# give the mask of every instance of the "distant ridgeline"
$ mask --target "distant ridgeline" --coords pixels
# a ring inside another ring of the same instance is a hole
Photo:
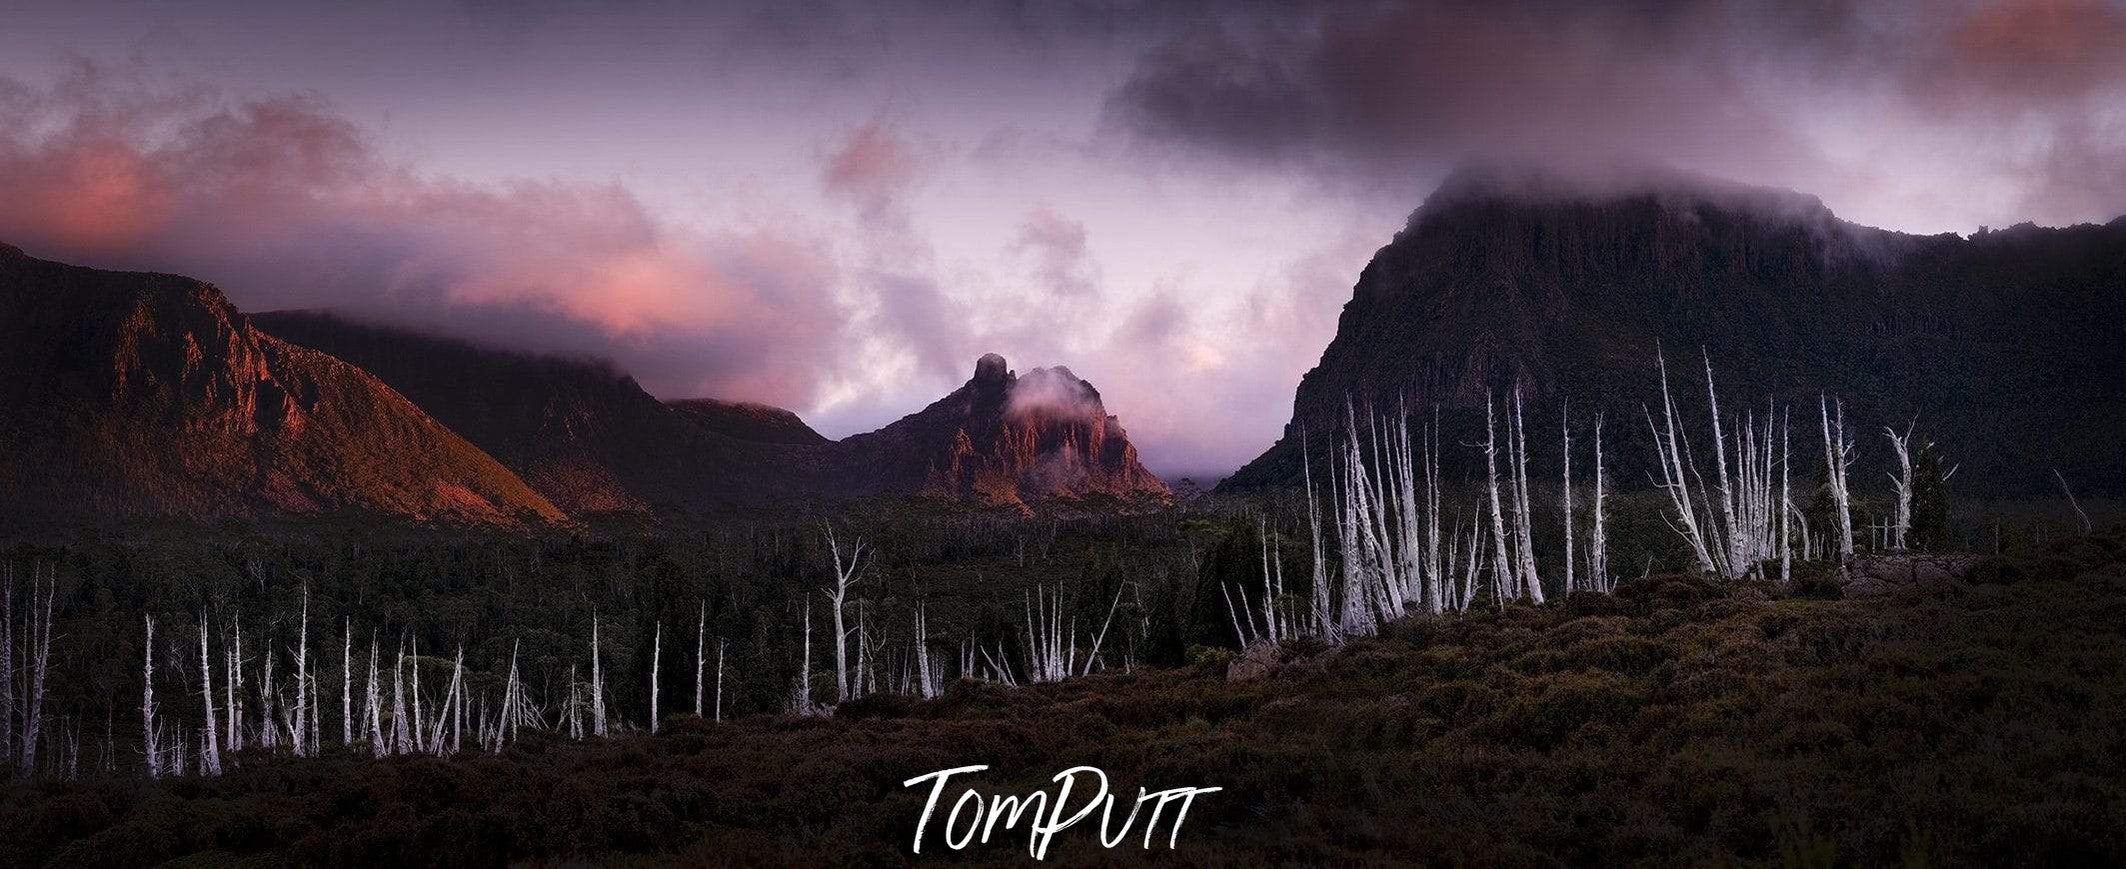
[[[1569,400],[1576,437],[1582,438],[1602,412],[1613,486],[1648,487],[1655,455],[1642,405],[1660,413],[1655,351],[1666,350],[1682,410],[1702,419],[1706,403],[1701,353],[1715,366],[1725,415],[1764,414],[1770,401],[1792,409],[1794,445],[1815,449],[1814,464],[1794,464],[1814,484],[1823,471],[1816,407],[1820,393],[1842,399],[1859,447],[1854,474],[1862,487],[1879,486],[1892,457],[1881,428],[1911,423],[1958,466],[1957,490],[1992,497],[2058,496],[2055,468],[2082,495],[2126,496],[2126,218],[2053,230],[2026,225],[1964,237],[1905,235],[1839,221],[1813,196],[1679,176],[1601,188],[1512,171],[1464,169],[1448,179],[1362,272],[1320,362],[1299,383],[1292,421],[1276,445],[1222,483],[1225,491],[1299,485],[1301,443],[1310,445],[1318,477],[1351,407],[1363,426],[1369,408],[1387,416],[1404,407],[1423,419],[1442,406],[1449,482],[1481,471],[1481,454],[1455,444],[1483,440],[1483,398],[1523,385],[1532,436],[1531,463],[1543,478],[1555,477],[1560,406]]]
[[[7,529],[157,518],[232,519],[357,514],[518,526],[610,512],[676,517],[732,507],[803,503],[823,498],[919,495],[1019,507],[1049,499],[1166,500],[1165,484],[1143,468],[1116,418],[1107,414],[1097,391],[1062,367],[1016,376],[994,355],[983,358],[969,383],[928,408],[875,432],[835,442],[821,436],[786,409],[712,399],[661,402],[607,363],[508,352],[304,311],[244,316],[210,283],[173,275],[105,271],[40,260],[0,245],[0,466],[0,505]]]

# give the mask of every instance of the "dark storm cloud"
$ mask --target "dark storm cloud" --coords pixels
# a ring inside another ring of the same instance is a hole
[[[1258,166],[1289,167],[1410,196],[1409,183],[1434,179],[1443,165],[1475,155],[1528,161],[1570,171],[1582,164],[1612,167],[1625,154],[1753,180],[1836,175],[1802,129],[1813,114],[1886,93],[1887,110],[1973,131],[2004,118],[2035,125],[2039,155],[2007,148],[1971,156],[1996,171],[2029,172],[2033,204],[2055,187],[2100,185],[2092,195],[2126,209],[2126,190],[2115,174],[2071,175],[2118,154],[2091,109],[2116,108],[2126,71],[2126,9],[2111,0],[2047,0],[1922,4],[1721,0],[1595,4],[1525,0],[1486,3],[1412,0],[1379,4],[1311,4],[1258,15],[1234,15],[1186,28],[1147,51],[1107,102],[1108,124],[1144,144]],[[1885,141],[1935,133],[1875,117]]]

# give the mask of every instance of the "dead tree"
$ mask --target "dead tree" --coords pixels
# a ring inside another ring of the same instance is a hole
[[[307,604],[308,600],[307,585],[303,586],[297,657],[298,672],[296,684],[297,694],[294,709],[294,725],[291,729],[291,743],[296,756],[306,756],[311,754],[304,726],[310,709],[310,697],[308,693],[307,644]],[[208,711],[211,717],[211,703]]]
[[[14,719],[17,714],[14,677],[15,664],[14,655],[15,642],[13,609],[14,565],[10,563],[4,567],[4,580],[0,580],[0,763],[13,764],[15,740]]]
[[[607,725],[602,678],[602,671],[599,644],[599,624],[597,615],[594,613],[591,643],[592,671],[592,719],[594,735],[602,738],[607,736]]]
[[[1543,603],[1544,597],[1535,561],[1532,530],[1533,511],[1528,489],[1526,429],[1522,408],[1520,385],[1516,384],[1511,425],[1511,457],[1516,521],[1515,536],[1516,568],[1519,588],[1517,593],[1537,604]]]
[[[353,742],[353,726],[351,708],[351,617],[343,621],[343,659],[342,674],[343,678],[342,707],[342,742],[344,746]]]
[[[2078,515],[2082,534],[2086,536],[2092,533],[2092,524],[2087,513],[2080,506],[2060,471],[2055,467],[2054,474],[2071,506]]]
[[[1491,395],[1487,392],[1487,440],[1485,446],[1488,491],[1493,543],[1494,594],[1501,606],[1509,592],[1509,581],[1517,573],[1508,552],[1507,529],[1499,488],[1496,437]]]
[[[153,645],[154,622],[152,615],[144,615],[145,626],[142,712],[143,720],[143,748],[148,775],[154,779],[162,774],[162,759],[158,744],[158,734],[153,687],[154,672],[153,659]]]
[[[208,643],[208,623],[204,608],[202,608],[199,625],[199,642],[201,666],[201,692],[204,714],[204,737],[201,756],[201,772],[208,775],[218,775],[222,772],[217,735],[215,731],[216,712],[213,695]]]
[[[697,663],[695,675],[694,715],[698,718],[703,716],[703,679],[705,666],[705,600],[702,600],[697,623]]]
[[[1577,590],[1574,568],[1575,552],[1573,532],[1574,518],[1572,491],[1570,419],[1569,400],[1561,406],[1561,452],[1562,458],[1561,489],[1564,541],[1564,588],[1568,593]]]
[[[1319,508],[1311,479],[1311,460],[1307,452],[1305,432],[1302,428],[1302,455],[1311,542],[1311,594],[1315,632],[1326,641],[1333,642],[1340,640],[1340,622],[1333,617],[1326,560],[1323,551],[1323,540],[1320,525]],[[963,674],[972,667],[963,667]]]
[[[34,566],[28,596],[27,631],[24,666],[28,668],[22,708],[22,738],[20,766],[25,773],[35,773],[37,755],[45,714],[43,709],[49,665],[50,646],[53,637],[56,578],[55,568],[46,567],[41,607],[39,601],[40,584]]]
[[[1588,580],[1590,589],[1605,593],[1614,590],[1607,559],[1608,551],[1605,516],[1606,486],[1602,440],[1604,416],[1598,412],[1594,426],[1594,445],[1595,467],[1592,507],[1591,531],[1588,552]]]
[[[371,742],[373,757],[382,758],[388,754],[388,748],[382,727],[381,714],[382,699],[377,638],[373,631],[369,657],[366,698],[367,714],[367,731]]]
[[[1915,419],[1902,434],[1887,425],[1884,430],[1899,465],[1899,473],[1888,475],[1893,485],[1895,500],[1888,530],[1889,536],[1889,549],[1902,550],[1906,548],[1906,539],[1911,527],[1914,484],[1914,467],[1909,446]]]
[[[864,544],[862,538],[858,537],[848,560],[844,561],[830,523],[824,523],[832,557],[835,577],[834,587],[822,591],[833,604],[833,622],[835,634],[836,702],[846,702],[850,697],[850,684],[847,666],[846,633],[844,617],[844,609],[849,589],[857,580]]]
[[[1657,366],[1659,371],[1664,409],[1663,424],[1656,425],[1649,411],[1642,405],[1657,452],[1657,465],[1661,471],[1659,486],[1669,498],[1675,517],[1671,525],[1689,543],[1698,571],[1712,575],[1716,570],[1712,547],[1698,520],[1696,503],[1690,492],[1686,464],[1688,458],[1687,447],[1679,435],[1674,404],[1669,391],[1664,358],[1657,349]]]
[[[1837,402],[1835,420],[1829,405],[1821,395],[1819,401],[1827,466],[1827,484],[1833,504],[1837,525],[1836,538],[1840,560],[1849,560],[1854,554],[1854,536],[1850,512],[1850,502],[1846,480],[1852,457],[1853,443],[1843,423],[1842,402]]]
[[[656,623],[653,639],[653,656],[649,687],[650,701],[649,729],[651,733],[657,732],[659,721],[659,681],[661,662],[661,621]]]
[[[241,624],[239,615],[231,619],[232,629],[231,645],[228,651],[228,662],[225,687],[225,697],[227,730],[225,737],[227,750],[236,753],[244,748],[242,711],[243,705],[241,693],[244,686],[242,672],[243,664],[241,640]]]

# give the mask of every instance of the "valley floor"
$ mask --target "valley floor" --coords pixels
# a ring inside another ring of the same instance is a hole
[[[1199,648],[1190,667],[1107,675],[1018,690],[965,682],[932,703],[869,697],[822,719],[758,716],[725,725],[674,717],[663,733],[573,744],[532,735],[498,755],[465,759],[245,758],[221,779],[42,781],[0,785],[1,863],[97,865],[633,863],[735,865],[895,864],[918,859],[1014,864],[1030,860],[1020,830],[954,853],[931,831],[920,859],[907,851],[926,793],[903,780],[966,763],[991,767],[968,781],[984,792],[1054,790],[1049,776],[1077,764],[1100,766],[1123,793],[1185,785],[1223,787],[1196,800],[1174,851],[1140,849],[1141,837],[1103,851],[1093,818],[1058,835],[1047,860],[1070,864],[1136,859],[1182,865],[1372,863],[1469,864],[2088,865],[2126,862],[2126,564],[2116,539],[2056,543],[2045,559],[1983,562],[1969,584],[1859,599],[1776,597],[1763,588],[1654,577],[1602,597],[1399,623],[1384,634],[1331,650],[1287,648],[1269,677],[1229,682],[1227,652]]]

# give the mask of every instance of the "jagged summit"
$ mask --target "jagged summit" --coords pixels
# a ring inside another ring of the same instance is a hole
[[[910,486],[925,494],[944,497],[971,497],[991,503],[1020,504],[1039,499],[1096,495],[1166,498],[1166,484],[1142,466],[1117,417],[1108,414],[1096,389],[1063,366],[1033,369],[1022,376],[1011,371],[1003,356],[991,352],[978,359],[972,379],[945,398],[878,431],[850,437],[841,443],[881,462],[870,471],[879,478],[898,481],[888,488]]]

